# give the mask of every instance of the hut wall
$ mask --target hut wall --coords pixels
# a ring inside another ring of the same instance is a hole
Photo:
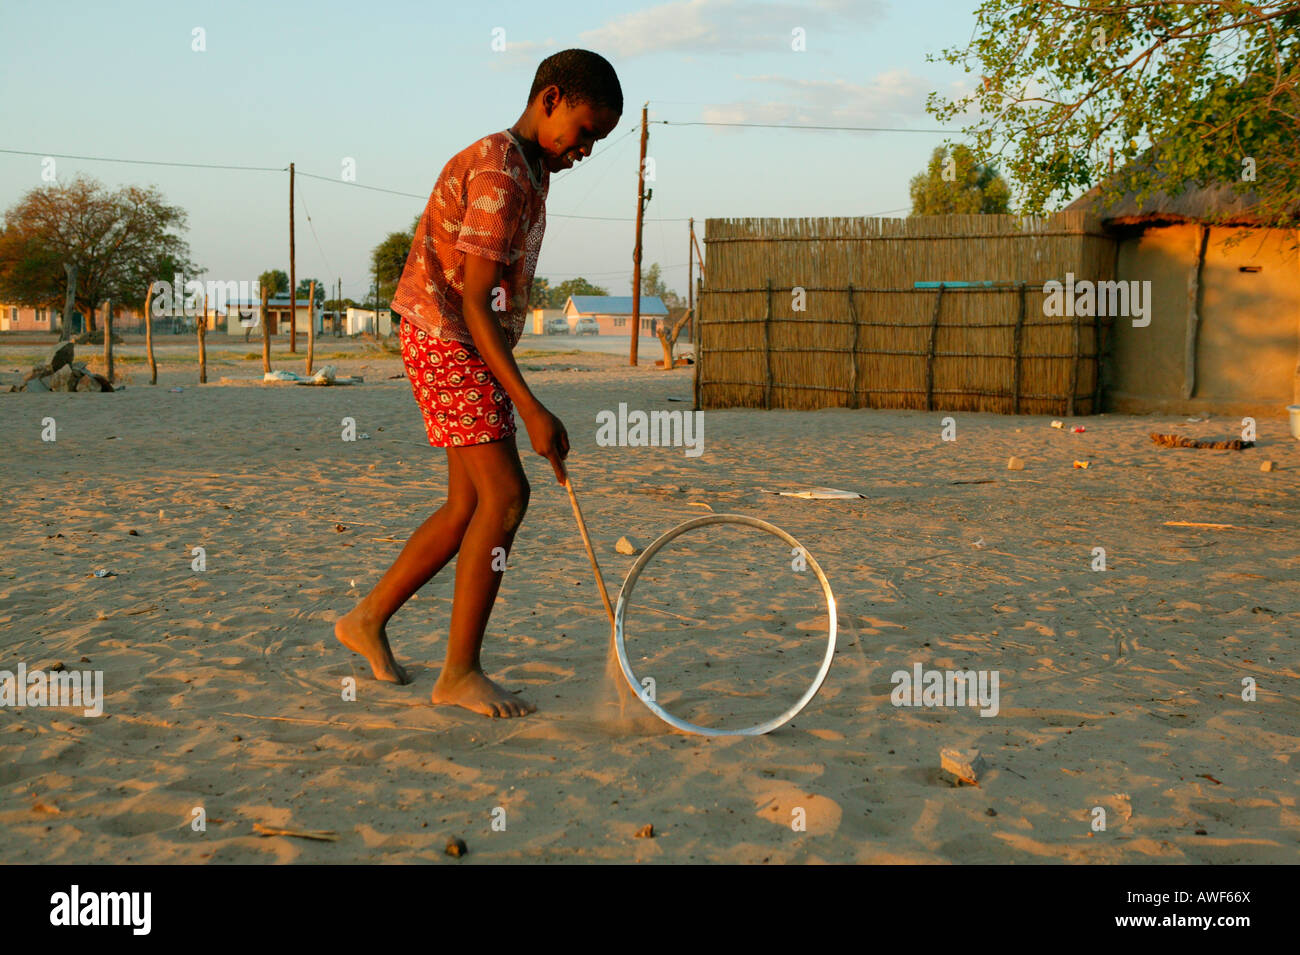
[[[769,407],[773,408],[874,407],[1058,414],[1092,414],[1097,386],[1098,339],[1109,319],[1046,316],[1043,284],[1048,281],[1113,279],[1115,242],[1088,212],[1077,210],[1040,218],[986,215],[917,217],[910,219],[819,218],[799,219],[707,219],[707,282],[700,291],[699,407]],[[994,282],[1009,288],[917,290],[917,282]]]
[[[1113,354],[1104,371],[1105,409],[1130,413],[1157,412],[1166,413],[1279,414],[1287,403],[1300,401],[1300,267],[1292,231],[1260,228],[1250,233],[1216,226],[1210,229],[1198,285],[1194,388],[1190,397],[1184,397],[1186,340],[1190,311],[1189,278],[1195,269],[1200,236],[1198,223],[1152,226],[1120,242],[1117,271],[1119,279],[1152,281],[1152,321],[1147,328],[1133,328],[1130,322],[1116,322]]]

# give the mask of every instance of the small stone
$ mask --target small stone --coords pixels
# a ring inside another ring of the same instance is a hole
[[[444,851],[447,855],[459,858],[465,855],[468,850],[465,842],[458,837],[453,837],[449,839]]]
[[[1264,460],[1259,469],[1264,472],[1271,472],[1276,469],[1276,465],[1274,461],[1270,460]]]
[[[1017,457],[1013,456],[1008,459],[1007,466],[1007,470],[1012,470],[1019,471],[1024,470],[1025,464],[1023,460]]]
[[[635,555],[640,553],[642,549],[634,545],[625,535],[616,542],[615,548],[618,553],[629,555]]]
[[[237,734],[232,737],[233,742],[238,742],[242,741],[243,737]]]
[[[636,831],[635,838],[654,838],[655,834],[654,829],[652,824],[647,824]]]
[[[66,670],[64,663],[60,661],[57,661],[47,668],[49,672],[62,672]]]
[[[89,657],[83,655],[80,659],[79,662],[87,663],[91,662]]]
[[[1208,834],[1207,830],[1203,829],[1199,829],[1195,830],[1195,835],[1206,835]]]
[[[978,781],[979,777],[987,767],[978,749],[962,750],[950,747],[941,748],[941,768],[954,776],[960,781],[975,785]]]
[[[139,532],[133,528],[128,531],[128,535],[133,536],[139,536]]]
[[[990,807],[986,809],[985,814],[990,817],[994,817],[998,815],[997,811],[994,808]]]
[[[73,370],[70,365],[65,364],[49,376],[48,382],[49,390],[57,392],[70,392],[75,390],[74,375]]]

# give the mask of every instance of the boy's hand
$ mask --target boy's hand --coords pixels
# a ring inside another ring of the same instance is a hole
[[[553,467],[558,482],[562,485],[567,482],[567,473],[562,460],[569,454],[569,443],[566,429],[560,420],[539,403],[536,408],[529,411],[520,411],[535,452],[547,458]]]

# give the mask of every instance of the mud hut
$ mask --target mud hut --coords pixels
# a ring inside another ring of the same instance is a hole
[[[1173,195],[1157,191],[1140,202],[1134,191],[1106,201],[1102,183],[1066,208],[1094,214],[1116,241],[1115,277],[1122,281],[1147,283],[1150,313],[1145,324],[1119,319],[1111,327],[1101,365],[1103,410],[1131,413],[1277,414],[1300,398],[1300,230],[1260,218],[1252,193],[1239,193],[1230,186],[1191,186]]]

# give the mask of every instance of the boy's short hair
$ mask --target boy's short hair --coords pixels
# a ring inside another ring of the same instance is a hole
[[[542,90],[551,85],[557,85],[570,106],[585,103],[595,108],[608,108],[621,115],[623,108],[623,98],[620,84],[613,67],[605,58],[589,50],[574,48],[555,53],[543,60],[538,67],[529,95],[530,104]]]

